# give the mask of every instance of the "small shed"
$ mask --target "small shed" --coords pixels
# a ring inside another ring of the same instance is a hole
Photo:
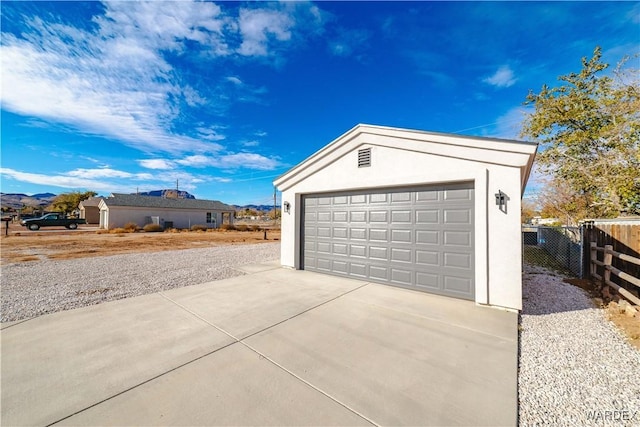
[[[105,198],[99,203],[100,217],[99,222],[100,228],[107,229],[122,227],[128,223],[134,223],[141,227],[147,224],[157,224],[165,228],[174,228],[187,229],[194,225],[203,225],[209,228],[218,228],[225,223],[232,224],[235,211],[234,207],[218,201],[194,199],[169,198],[132,194],[119,194],[115,193]]]
[[[99,204],[103,197],[90,197],[90,198],[79,203],[79,209],[80,212],[79,217],[85,219],[87,224],[99,224],[100,217]]]
[[[359,124],[275,180],[275,184],[282,194],[281,262],[283,266],[354,278],[457,298],[517,310],[521,309],[521,197],[530,173],[537,147],[535,143],[437,133]]]

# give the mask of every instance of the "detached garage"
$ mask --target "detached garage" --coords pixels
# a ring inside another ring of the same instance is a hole
[[[538,146],[533,143],[435,133],[367,125],[358,125],[277,179],[274,183],[282,193],[282,237],[281,262],[283,266],[349,277],[474,301],[478,303],[521,310],[521,237],[520,220],[521,198]]]

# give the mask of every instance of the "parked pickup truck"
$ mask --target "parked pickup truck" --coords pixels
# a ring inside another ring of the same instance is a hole
[[[41,227],[54,226],[63,226],[69,229],[76,229],[79,224],[86,224],[86,219],[68,218],[63,214],[59,213],[50,213],[38,218],[25,219],[21,221],[21,225],[24,226],[33,231],[37,230]]]

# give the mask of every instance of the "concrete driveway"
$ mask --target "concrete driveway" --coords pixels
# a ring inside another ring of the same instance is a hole
[[[274,263],[245,267],[248,275],[39,317],[28,321],[2,325],[1,425],[441,425],[515,425],[517,421],[517,315],[463,301],[354,280],[279,268]]]

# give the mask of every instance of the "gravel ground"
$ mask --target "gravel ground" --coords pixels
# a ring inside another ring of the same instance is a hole
[[[523,309],[521,317],[519,390],[519,413],[521,426],[640,426],[640,352],[627,343],[625,338],[606,317],[603,310],[595,308],[583,290],[562,281],[562,277],[541,267],[525,266],[523,290]]]
[[[280,254],[280,243],[261,243],[249,245],[231,245],[206,248],[118,255],[68,260],[48,260],[13,264],[2,267],[1,282],[1,322],[20,320],[55,312],[96,304],[103,302],[151,293],[238,276],[244,274],[233,267],[278,259]]]

